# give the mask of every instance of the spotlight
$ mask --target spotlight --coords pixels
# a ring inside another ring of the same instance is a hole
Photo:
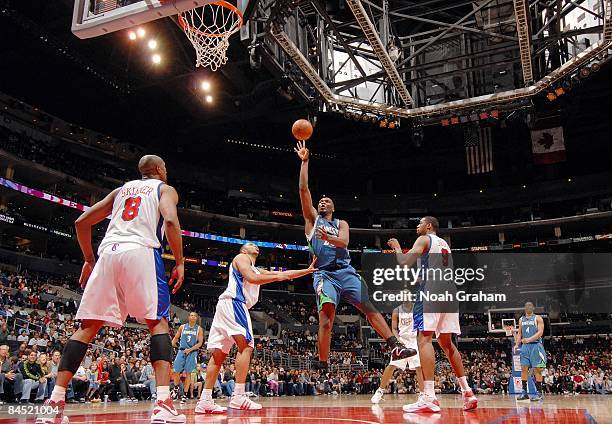
[[[373,115],[370,119],[370,120],[372,124],[376,124],[377,120],[378,122],[378,117],[374,116]]]
[[[600,70],[601,66],[599,63],[593,63],[591,66],[591,70],[594,72],[596,72]]]
[[[361,117],[359,113],[356,112],[352,114],[354,115],[352,116],[354,121],[358,121],[357,122],[361,120]]]
[[[158,44],[156,40],[154,39],[152,39],[148,41],[148,46],[150,50],[154,50],[156,49]]]
[[[388,124],[388,120],[386,118],[382,118],[379,123],[379,127],[382,128],[387,128]]]
[[[450,120],[448,119],[442,119],[441,121],[441,125],[444,126],[449,126],[450,122]]]
[[[210,82],[206,81],[202,81],[201,85],[201,89],[204,91],[209,91],[211,87],[211,86]]]
[[[557,97],[562,96],[564,93],[565,95],[565,90],[561,87],[557,87],[554,91]]]
[[[459,117],[457,116],[452,116],[450,120],[451,124],[458,124],[459,122]]]
[[[390,129],[394,129],[398,126],[397,125],[396,121],[390,121],[388,124],[388,128]]]
[[[138,28],[136,32],[136,33],[139,38],[143,38],[146,34],[146,30],[145,32],[144,28]]]
[[[161,63],[161,55],[157,54],[153,54],[155,55],[152,55],[151,59],[154,64],[156,64],[156,65]]]
[[[137,36],[135,32],[131,31],[130,31],[128,35],[129,39],[132,40],[136,40]]]
[[[212,103],[213,101],[213,97],[210,95],[206,95],[205,97],[205,101],[208,103]]]
[[[367,122],[369,120],[369,116],[366,114],[362,114],[361,119],[362,122]]]
[[[557,95],[553,92],[548,92],[546,96],[547,99],[552,102],[556,100],[557,99]]]

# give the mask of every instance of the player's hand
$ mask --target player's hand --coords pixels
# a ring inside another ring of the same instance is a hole
[[[312,273],[318,270],[315,266],[318,258],[315,256],[313,256],[313,259],[310,265],[307,270],[311,273]]]
[[[521,343],[524,344],[528,344],[529,342],[529,340],[524,338],[524,339],[521,340]]]
[[[94,268],[95,264],[95,260],[91,261],[85,261],[82,267],[81,276],[80,274],[79,283],[81,288],[84,289],[91,274]]]
[[[176,264],[172,271],[171,276],[168,283],[171,287],[174,283],[174,287],[171,294],[177,293],[183,283],[184,279],[184,263],[179,263],[181,264]]]
[[[392,238],[388,240],[387,244],[391,249],[396,250],[401,250],[401,246],[399,242],[396,238]]]
[[[321,240],[325,240],[324,241],[328,240],[329,236],[326,230],[322,227],[317,227],[316,232],[316,237]]]
[[[303,162],[308,161],[309,157],[309,151],[305,146],[305,141],[297,141],[296,147],[294,149],[298,156]]]

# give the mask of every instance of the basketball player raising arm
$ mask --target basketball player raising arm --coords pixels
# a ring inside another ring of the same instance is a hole
[[[324,371],[328,368],[328,363],[333,326],[337,306],[343,298],[365,315],[369,323],[385,341],[394,359],[403,358],[416,355],[416,350],[408,348],[401,344],[393,334],[386,321],[370,300],[367,285],[351,264],[350,254],[348,250],[349,240],[349,226],[346,221],[334,218],[335,206],[331,198],[327,196],[322,197],[318,202],[316,210],[313,203],[308,184],[309,151],[303,141],[298,141],[294,150],[301,161],[299,181],[299,192],[305,224],[305,233],[311,253],[318,258],[317,265],[318,270],[314,273],[313,286],[316,296],[319,318],[318,347],[319,362],[313,365]]]
[[[306,234],[310,234],[315,224],[316,219],[319,212],[314,208],[312,198],[308,184],[308,175],[309,151],[305,146],[305,141],[297,141],[297,147],[293,149],[298,155],[302,162],[300,170],[299,185],[299,192],[302,210],[305,221],[305,230]],[[317,238],[339,248],[347,248],[349,243],[349,227],[347,222],[343,220],[339,220],[338,236],[327,233],[323,227],[317,227],[316,232]],[[321,212],[326,213],[333,210],[333,203],[329,197],[323,197],[319,202],[319,208]]]
[[[423,376],[423,390],[416,403],[404,405],[403,410],[410,413],[428,413],[440,411],[440,404],[434,392],[435,352],[432,341],[435,332],[438,343],[446,355],[459,382],[464,403],[464,410],[471,410],[477,408],[477,400],[468,384],[460,353],[452,340],[453,334],[460,334],[459,316],[458,311],[448,312],[425,312],[424,306],[431,310],[431,304],[425,302],[421,297],[420,293],[428,289],[425,284],[430,280],[422,280],[413,310],[414,330],[418,331],[417,337],[420,360]],[[395,252],[398,263],[402,266],[413,266],[421,256],[421,266],[426,274],[428,268],[447,267],[451,250],[446,241],[436,234],[439,228],[439,222],[435,217],[427,216],[421,219],[416,229],[418,237],[410,251],[404,254],[397,239],[389,239],[388,244]]]

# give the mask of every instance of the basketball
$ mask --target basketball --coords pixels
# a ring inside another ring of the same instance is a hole
[[[312,135],[313,131],[313,127],[309,121],[305,119],[300,119],[295,121],[292,127],[292,133],[294,137],[298,140],[304,141],[309,139]]]

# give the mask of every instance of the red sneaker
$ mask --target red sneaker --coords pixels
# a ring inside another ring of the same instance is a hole
[[[63,400],[55,402],[48,398],[40,408],[40,413],[37,417],[35,423],[38,424],[68,424],[69,422],[68,417],[63,415],[65,405],[65,401]]]
[[[477,408],[478,401],[473,392],[470,390],[471,391],[464,392],[462,395],[464,403],[464,407],[463,410],[466,411],[473,410]]]
[[[173,404],[172,400],[169,398],[164,401],[158,400],[157,401],[151,415],[150,420],[150,424],[160,424],[177,423],[182,424],[186,423],[186,416],[178,413]]]

